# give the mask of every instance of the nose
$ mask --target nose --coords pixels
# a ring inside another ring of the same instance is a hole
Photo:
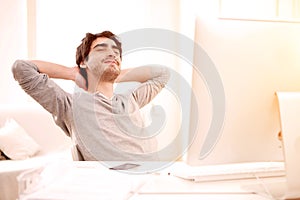
[[[107,54],[108,57],[111,57],[115,58],[116,56],[116,55],[115,51],[111,48],[109,48]]]

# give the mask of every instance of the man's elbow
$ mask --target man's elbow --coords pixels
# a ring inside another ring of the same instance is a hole
[[[17,60],[13,63],[12,68],[12,72],[15,77],[18,73],[19,72],[23,69],[21,68],[24,68],[25,62],[24,60]]]
[[[31,61],[21,60],[16,60],[13,64],[11,69],[15,80],[18,80],[22,78],[23,77],[28,75],[28,71],[29,73],[34,67],[32,63],[29,62]],[[36,68],[35,70],[37,70]]]
[[[25,61],[21,60],[16,60],[13,64],[11,69],[13,74],[14,79],[18,80],[17,79],[18,77],[18,74],[22,69]]]

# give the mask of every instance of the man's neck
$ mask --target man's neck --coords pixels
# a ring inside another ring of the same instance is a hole
[[[111,98],[113,95],[113,82],[105,81],[101,81],[91,80],[90,75],[88,82],[89,82],[88,91],[88,92],[92,93],[99,92],[103,94],[105,96],[109,98]]]

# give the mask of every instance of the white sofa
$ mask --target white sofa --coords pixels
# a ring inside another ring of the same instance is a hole
[[[40,147],[40,151],[30,158],[23,160],[0,160],[0,200],[7,200],[16,199],[18,195],[18,185],[17,176],[23,171],[38,167],[57,159],[66,160],[72,160],[72,155],[71,151],[72,143],[71,138],[67,137],[64,133],[55,123],[51,115],[39,105],[34,103],[29,103],[26,105],[0,105],[0,127],[4,126],[6,120],[10,119],[14,119]]]

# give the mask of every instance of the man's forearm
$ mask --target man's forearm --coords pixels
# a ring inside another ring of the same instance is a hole
[[[57,64],[49,62],[37,60],[31,60],[30,62],[34,63],[37,66],[40,73],[44,73],[48,75],[51,78],[56,78],[68,80],[72,80],[74,81],[78,72],[78,68],[76,67],[72,67],[72,68]]]
[[[161,67],[145,66],[142,67],[132,68],[122,70],[120,74],[116,80],[116,82],[130,82],[132,81],[137,82],[141,82],[142,83],[152,79],[161,75],[162,69]]]

